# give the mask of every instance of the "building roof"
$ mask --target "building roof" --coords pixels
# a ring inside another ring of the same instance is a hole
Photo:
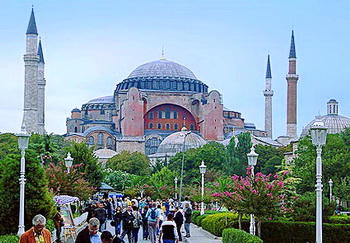
[[[329,134],[333,134],[340,133],[344,131],[346,127],[350,127],[350,118],[343,116],[339,115],[338,112],[338,102],[334,99],[330,99],[327,103],[327,115],[319,116],[315,119],[314,119],[305,126],[302,131],[301,136],[302,137],[309,135],[309,130],[316,120],[317,119],[320,119],[324,124],[327,128],[327,133]]]
[[[145,64],[141,65],[134,70],[128,77],[129,78],[142,77],[180,77],[184,78],[197,79],[193,73],[186,67],[171,61],[165,59],[161,59],[161,60],[152,61]]]
[[[108,159],[113,157],[113,156],[117,155],[117,152],[113,150],[105,148],[101,149],[99,149],[95,151],[94,150],[94,155],[100,159]]]
[[[206,144],[207,142],[200,136],[194,133],[187,131],[181,131],[173,133],[164,139],[159,146],[157,152],[157,154],[166,154],[170,156],[174,156],[175,154],[179,152],[186,151],[192,148],[197,148],[202,146]]]
[[[27,30],[26,34],[33,34],[38,35],[36,24],[34,13],[33,7],[31,13],[31,14]]]
[[[80,112],[82,111],[78,108],[74,108],[74,110],[73,108],[71,112]]]
[[[103,96],[105,97],[101,97],[93,99],[87,102],[87,104],[99,104],[110,103],[114,103],[114,99],[113,96]]]
[[[113,130],[102,126],[95,126],[91,127],[85,130],[85,132],[83,133],[86,138],[90,133],[97,131],[104,131],[110,133],[112,135],[117,136],[119,135],[120,137],[120,134]]]
[[[42,47],[41,38],[39,41],[38,49],[38,53],[37,53],[39,57],[39,63],[45,63],[43,54]]]

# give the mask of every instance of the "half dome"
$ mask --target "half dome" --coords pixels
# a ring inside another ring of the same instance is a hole
[[[158,148],[157,153],[158,154],[166,154],[169,156],[173,156],[177,153],[179,152],[186,151],[192,148],[197,148],[202,146],[206,144],[207,142],[200,136],[194,133],[188,132],[190,131],[179,131],[181,132],[176,132],[166,137],[161,143]]]

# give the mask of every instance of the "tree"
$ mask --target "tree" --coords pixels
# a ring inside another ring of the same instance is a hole
[[[93,153],[93,149],[88,147],[85,143],[81,142],[83,143],[74,143],[69,147],[67,147],[67,150],[70,151],[71,155],[74,160],[73,161],[73,165],[77,165],[81,164],[82,165],[78,170],[79,172],[84,173],[83,178],[89,182],[92,187],[99,188],[101,185],[102,180],[103,176],[102,171],[102,166],[97,161],[97,159]]]
[[[104,177],[102,181],[107,184],[111,186],[116,190],[118,191],[122,191],[126,188],[128,188],[132,186],[133,185],[132,182],[133,175],[125,172],[116,170],[112,170],[111,168],[106,168],[104,171]]]
[[[25,197],[25,224],[26,228],[31,227],[32,225],[31,221],[34,216],[39,213],[43,215],[48,219],[52,217],[54,212],[54,206],[51,193],[50,195],[47,186],[48,183],[47,178],[35,151],[31,149],[26,149],[26,174]],[[0,234],[14,233],[17,232],[18,222],[18,213],[13,212],[19,212],[19,186],[18,182],[20,167],[20,153],[17,149],[17,153],[10,154],[6,155],[4,159],[0,160],[0,212],[1,210],[0,219]]]
[[[246,133],[241,133],[237,136],[238,140],[238,142],[235,151],[236,152],[234,156],[235,158],[234,162],[235,162],[232,166],[232,172],[235,174],[240,175],[244,175],[247,167],[248,166],[247,155],[250,152],[252,144],[251,141],[251,136],[249,132],[244,132]]]
[[[84,200],[86,200],[94,193],[94,188],[90,186],[89,182],[83,179],[83,173],[78,172],[79,167],[83,166],[81,164],[71,166],[69,174],[63,161],[55,165],[51,163],[46,170],[47,175],[49,181],[48,186],[51,192],[55,195],[65,195],[74,196]]]
[[[144,154],[139,152],[135,152],[131,153],[128,151],[122,151],[121,153],[116,155],[108,160],[107,165],[108,168],[110,168],[114,170],[124,171],[131,174],[140,175],[149,175],[150,173],[150,168],[149,161],[148,157]]]

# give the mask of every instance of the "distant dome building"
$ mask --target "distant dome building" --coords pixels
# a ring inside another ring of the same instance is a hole
[[[350,127],[350,118],[343,116],[342,116],[338,114],[339,110],[339,106],[337,101],[334,99],[332,99],[327,102],[327,115],[322,116],[318,116],[317,118],[322,120],[325,126],[328,128],[327,131],[328,134],[333,134],[340,133],[344,131],[346,127]],[[308,123],[302,131],[301,136],[302,137],[309,135],[309,130],[313,124],[316,120],[317,119],[315,119]]]
[[[105,148],[102,149],[99,149],[95,151],[94,150],[94,155],[98,158],[98,162],[100,162],[104,168],[108,160],[118,154],[113,150]]]

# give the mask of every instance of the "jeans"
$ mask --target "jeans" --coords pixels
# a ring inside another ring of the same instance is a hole
[[[139,229],[141,228],[133,228],[132,232],[133,242],[133,243],[137,243],[138,241],[138,237]]]
[[[99,227],[100,232],[101,232],[105,231],[106,227],[106,223],[104,220],[103,224],[101,221],[100,224],[100,229]]]
[[[182,241],[182,237],[181,230],[182,223],[180,224],[176,224],[178,234],[179,238],[179,241]]]
[[[190,237],[190,223],[184,223],[185,233],[186,231],[186,237]]]
[[[148,221],[144,222],[142,227],[143,229],[143,239],[147,239],[149,235],[148,229],[148,225],[147,222]]]
[[[115,234],[118,235],[122,234],[121,233],[121,222],[117,223],[119,222],[116,222],[115,230]]]
[[[151,243],[156,243],[156,238],[157,240],[156,233],[156,228],[157,222],[153,221],[148,221],[148,227],[150,238]]]
[[[159,220],[159,224],[157,229],[156,230],[156,234],[159,235],[160,229],[163,222],[162,220]]]
[[[175,240],[169,239],[163,239],[163,243],[175,243]]]
[[[61,237],[62,227],[55,227],[56,231],[56,242],[61,242]]]

